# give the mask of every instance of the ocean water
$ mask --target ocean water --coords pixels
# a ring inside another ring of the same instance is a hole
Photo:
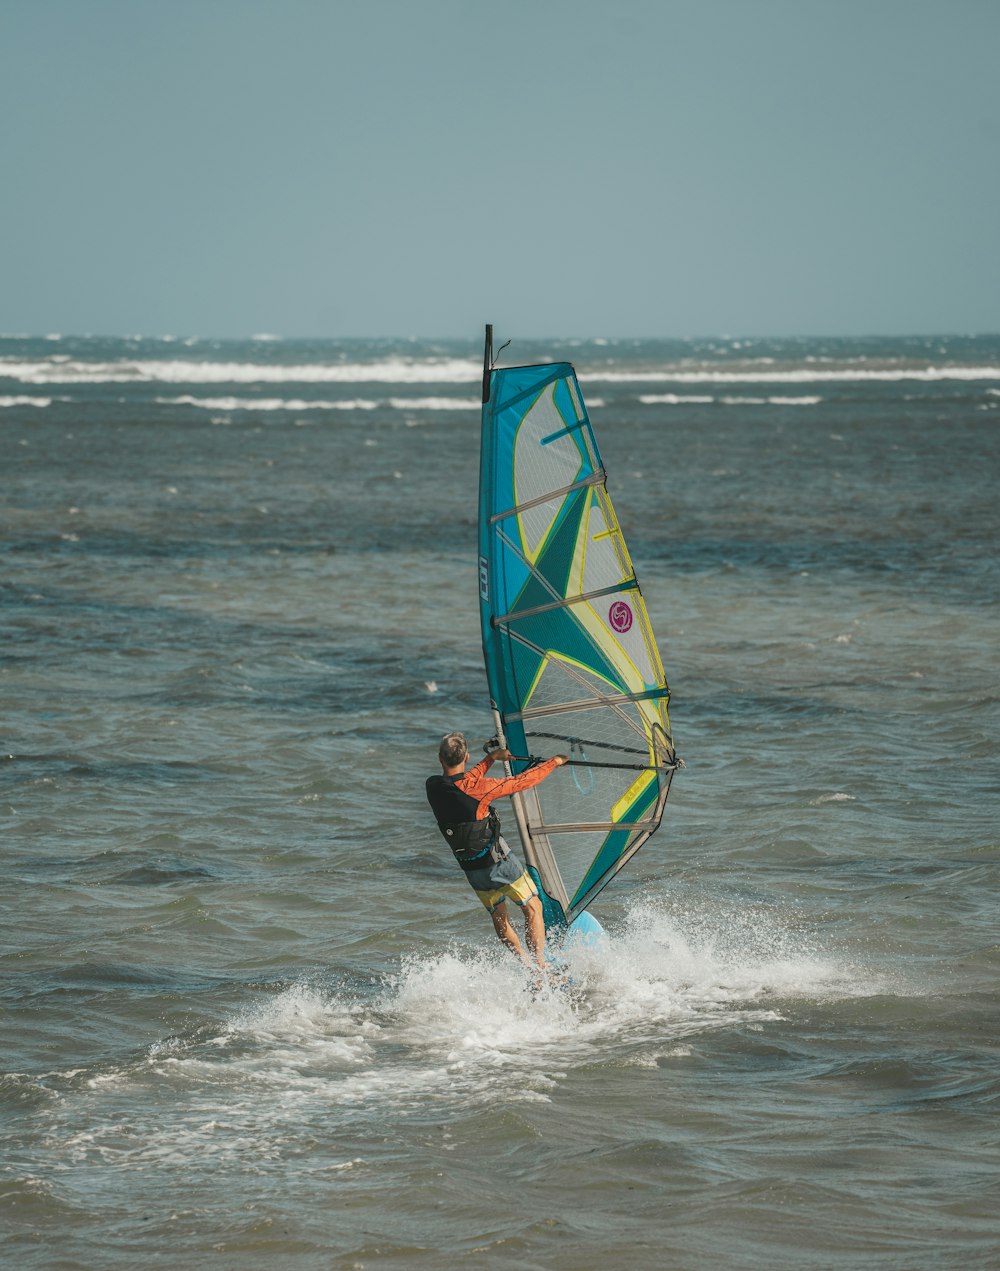
[[[997,915],[1000,338],[515,342],[505,361],[572,360],[578,369],[669,675],[680,772],[660,831],[594,905],[608,942],[570,953],[574,987],[533,998],[442,844],[422,794],[443,731],[491,734],[476,622],[479,343],[0,339],[0,661],[3,900],[0,1209],[5,1265],[24,1271],[500,1267],[514,1271],[604,1271],[608,1268],[917,1271],[1000,1267],[1000,1076]]]

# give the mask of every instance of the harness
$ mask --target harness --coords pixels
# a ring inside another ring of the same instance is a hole
[[[438,826],[461,868],[467,872],[485,868],[490,864],[508,859],[510,850],[500,836],[500,818],[491,806],[486,818],[476,820],[474,815],[479,803],[456,786],[461,776],[445,777],[430,778],[427,784],[429,800],[437,818]]]
[[[499,836],[500,822],[496,812],[491,808],[486,819],[477,821],[438,825],[463,871],[470,871],[484,868],[490,863],[505,860],[510,854],[510,850]]]

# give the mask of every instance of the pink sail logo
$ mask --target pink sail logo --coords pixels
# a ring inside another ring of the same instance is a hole
[[[633,624],[633,614],[629,605],[624,600],[618,600],[612,604],[609,610],[609,622],[614,631],[620,634],[628,632]]]

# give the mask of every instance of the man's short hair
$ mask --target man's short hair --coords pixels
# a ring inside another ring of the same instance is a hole
[[[454,732],[443,736],[439,748],[439,758],[446,767],[455,767],[463,761],[468,753],[468,749],[465,737],[461,732]]]

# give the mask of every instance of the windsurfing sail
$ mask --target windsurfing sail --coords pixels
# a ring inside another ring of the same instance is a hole
[[[642,595],[606,486],[604,468],[574,369],[567,363],[492,369],[492,328],[488,326],[484,361],[479,516],[479,594],[487,678],[498,738],[516,757],[506,765],[512,774],[525,770],[534,755],[570,754],[571,767],[512,799],[526,861],[542,884],[547,926],[569,925],[650,837],[660,823],[677,760],[667,710],[669,691]]]

